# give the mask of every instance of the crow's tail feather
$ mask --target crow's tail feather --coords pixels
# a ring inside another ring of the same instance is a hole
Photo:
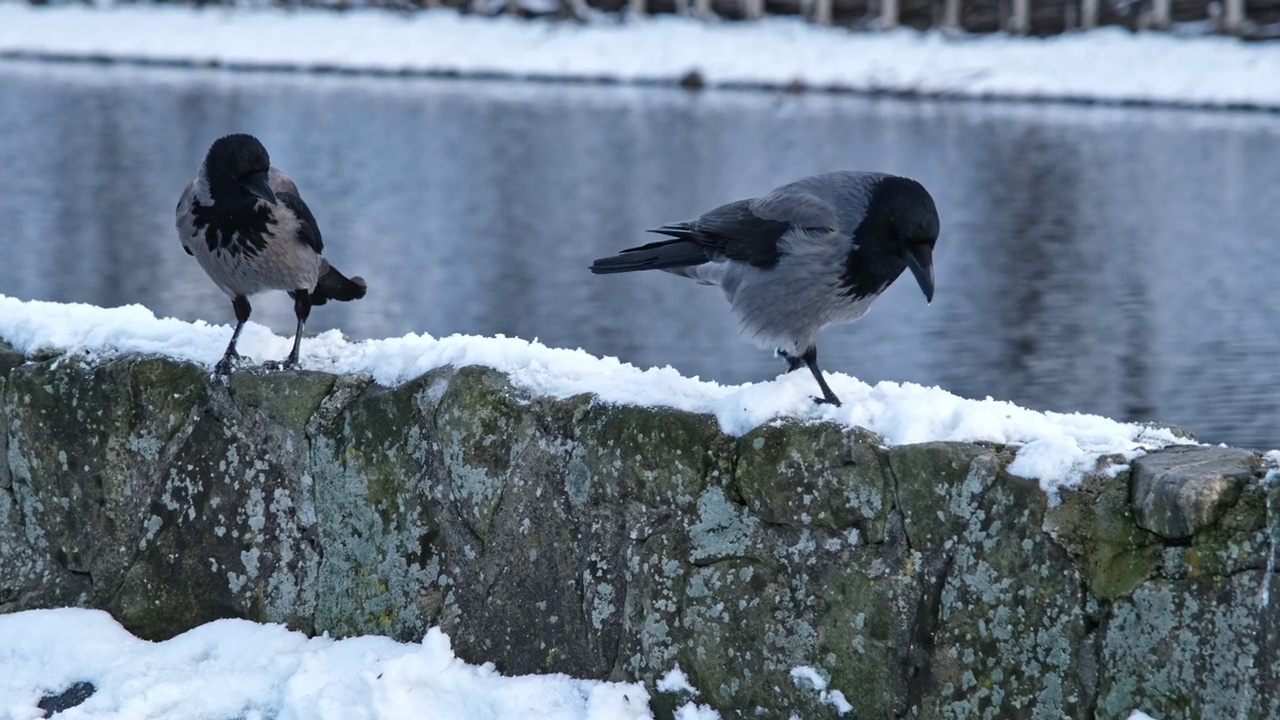
[[[595,260],[590,269],[594,274],[607,274],[656,269],[663,269],[687,267],[704,263],[710,259],[705,248],[690,239],[680,238],[659,241],[622,251],[619,255]]]
[[[335,268],[327,264],[315,288],[309,296],[312,306],[325,304],[328,300],[345,301],[357,300],[365,296],[367,289],[367,282],[359,276],[348,278]]]

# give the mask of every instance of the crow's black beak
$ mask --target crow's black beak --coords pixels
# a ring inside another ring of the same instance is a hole
[[[268,173],[264,171],[258,171],[249,174],[242,179],[241,183],[245,190],[259,198],[271,203],[276,203],[276,196],[270,187],[268,181]]]
[[[926,298],[927,302],[931,303],[934,293],[934,281],[932,259],[932,247],[926,244],[918,244],[910,247],[904,247],[901,251],[901,257],[913,274]]]

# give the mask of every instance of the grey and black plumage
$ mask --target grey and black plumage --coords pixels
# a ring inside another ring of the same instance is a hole
[[[721,205],[696,219],[663,226],[649,231],[669,237],[594,261],[591,272],[603,274],[659,269],[722,288],[745,335],[759,346],[777,351],[787,360],[789,371],[806,364],[823,392],[820,401],[840,405],[817,365],[816,335],[825,326],[858,320],[905,269],[910,269],[929,303],[934,293],[932,254],[941,227],[934,200],[916,180],[881,173],[844,171],[811,176],[779,187],[765,195]]]
[[[297,326],[291,354],[281,363],[271,362],[267,366],[290,368],[297,363],[302,333],[311,308],[331,300],[350,301],[364,297],[368,286],[361,277],[346,277],[323,257],[323,239],[314,216],[289,177],[270,165],[269,155],[261,143],[249,134],[232,134],[213,142],[193,181],[185,189],[176,208],[176,226],[185,252],[195,257],[208,276],[232,299],[237,324],[217,371],[226,374],[240,357],[236,350],[237,340],[252,311],[248,297],[269,290],[287,291],[294,301]]]

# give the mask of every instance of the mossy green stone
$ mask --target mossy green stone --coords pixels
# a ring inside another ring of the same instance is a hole
[[[834,529],[857,527],[868,541],[878,542],[883,539],[885,521],[894,504],[892,479],[881,447],[884,441],[874,433],[827,423],[813,424],[785,421],[756,428],[738,440],[737,486],[744,501],[751,510],[767,522],[799,526],[818,526]]]
[[[731,440],[720,432],[714,417],[668,409],[595,403],[582,409],[576,422],[575,447],[570,469],[570,500],[583,503],[588,495],[611,499],[628,498],[656,507],[690,510],[708,482],[723,484],[731,471],[732,459]]]
[[[13,349],[11,345],[0,339],[0,377],[7,376],[10,371],[26,362],[25,356]]]
[[[1061,504],[1046,511],[1046,524],[1059,544],[1080,558],[1080,566],[1092,591],[1102,598],[1112,600],[1125,597],[1149,578],[1159,563],[1159,538],[1137,526],[1130,501],[1127,470],[1114,477],[1090,474],[1079,488],[1063,493]]]
[[[887,452],[889,465],[896,481],[896,493],[911,546],[922,551],[939,548],[949,539],[956,537],[978,509],[981,497],[993,483],[1001,462],[992,451],[976,445],[951,442],[932,442],[891,447]]]
[[[277,422],[302,429],[334,387],[336,377],[332,374],[306,371],[286,372],[239,371],[230,376],[230,387],[235,394],[237,403],[243,407],[259,409]]]

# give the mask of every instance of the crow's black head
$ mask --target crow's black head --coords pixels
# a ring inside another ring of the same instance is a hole
[[[925,188],[915,180],[894,176],[884,176],[875,185],[863,221],[854,232],[855,251],[850,256],[844,279],[853,295],[866,295],[881,291],[906,269],[910,269],[929,303],[933,299],[934,285],[932,253],[940,231],[940,221],[934,201]]]
[[[246,134],[233,134],[219,138],[211,145],[204,162],[203,169],[214,202],[244,202],[255,203],[259,198],[274,203],[276,198],[268,183],[270,159],[265,147],[253,136]]]
[[[941,227],[934,200],[921,184],[911,179],[896,177],[890,177],[883,180],[877,193],[883,195],[884,211],[887,215],[890,237],[896,242],[898,254],[915,277],[928,302],[932,301],[934,286],[932,255]]]

